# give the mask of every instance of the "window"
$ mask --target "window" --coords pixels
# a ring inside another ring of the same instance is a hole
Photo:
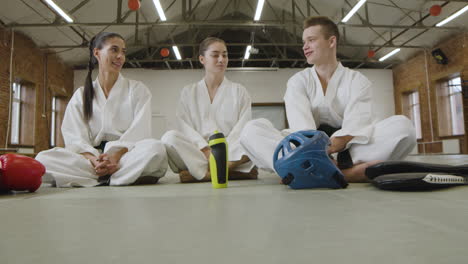
[[[12,91],[13,93],[12,109],[11,132],[11,144],[19,144],[20,122],[21,97],[21,87],[19,83],[13,83]]]
[[[11,131],[10,144],[17,145],[32,146],[34,145],[35,107],[35,102],[36,98],[35,93],[34,84],[26,82],[15,81],[12,86],[13,99],[12,103],[11,126]]]
[[[56,118],[57,114],[56,107],[56,97],[54,97],[52,98],[51,123],[51,136],[50,143],[51,141],[51,146],[56,146]]]
[[[417,139],[421,139],[422,137],[421,123],[420,110],[419,96],[419,92],[415,91],[414,92],[408,93],[404,95],[403,104],[403,111],[406,116],[412,121],[414,126],[415,126]]]
[[[55,146],[63,147],[64,143],[63,138],[61,132],[61,127],[64,115],[65,105],[66,107],[66,101],[64,97],[57,96],[53,96],[55,97],[52,97],[51,112],[51,116],[50,143],[51,147],[57,147]]]
[[[463,102],[461,80],[460,76],[446,80],[442,81],[438,83],[437,92],[438,122],[439,120],[439,136],[451,136],[464,135],[465,128],[464,127]]]

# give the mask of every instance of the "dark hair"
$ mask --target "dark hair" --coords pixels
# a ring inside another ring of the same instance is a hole
[[[205,56],[205,53],[209,46],[214,43],[217,42],[223,43],[226,47],[226,45],[225,41],[219,38],[215,37],[207,37],[200,43],[199,50],[199,55]]]
[[[94,66],[98,62],[93,53],[94,48],[101,49],[107,40],[113,38],[119,38],[123,40],[125,39],[122,36],[116,33],[106,32],[101,32],[95,36],[90,40],[89,47],[90,56],[88,64],[88,72],[85,81],[83,95],[83,112],[85,121],[87,122],[91,119],[93,111],[93,106],[92,101],[94,97],[94,90],[92,80],[92,73]]]
[[[338,44],[339,38],[339,33],[337,25],[329,18],[325,16],[313,16],[305,19],[303,23],[303,28],[304,30],[312,26],[320,25],[322,33],[325,35],[326,39],[328,39],[332,36],[336,36],[336,41]]]

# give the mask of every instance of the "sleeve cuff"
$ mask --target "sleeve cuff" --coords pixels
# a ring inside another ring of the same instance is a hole
[[[201,141],[197,141],[196,143],[198,147],[200,150],[208,146],[208,142],[207,142],[203,140],[199,140]]]
[[[111,141],[106,144],[104,151],[104,153],[109,154],[115,153],[116,152],[124,148],[127,148],[128,151],[130,151],[134,148],[135,144],[134,142],[124,141]]]
[[[353,136],[353,139],[348,142],[345,148],[345,150],[349,148],[351,144],[366,144],[369,142],[371,134],[372,134],[372,126],[369,126],[354,132],[348,130],[342,129],[339,130],[334,133],[331,137],[335,137],[346,136],[348,135]]]
[[[66,148],[73,152],[80,154],[85,153],[87,152],[92,154],[97,157],[98,156],[100,155],[99,151],[93,147],[89,145],[79,144],[73,144],[66,147]]]

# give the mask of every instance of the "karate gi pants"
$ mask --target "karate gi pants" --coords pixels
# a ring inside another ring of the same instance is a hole
[[[351,144],[349,150],[354,164],[378,160],[386,161],[387,160],[400,160],[406,157],[414,148],[416,144],[416,138],[414,126],[410,120],[404,116],[398,115],[380,121],[375,124],[373,132],[367,144]],[[241,144],[249,157],[258,168],[274,171],[273,160],[273,155],[276,148],[281,140],[290,133],[285,130],[281,131],[276,130],[268,119],[257,119],[248,122],[241,134]]]
[[[172,130],[165,133],[161,139],[165,144],[167,152],[169,166],[174,173],[178,173],[183,170],[188,170],[192,176],[199,180],[204,178],[208,169],[208,161],[203,153],[190,139],[178,131]],[[235,171],[245,172],[249,172],[254,166],[252,162],[248,162],[235,168]],[[229,160],[229,153],[228,158]]]
[[[162,142],[154,139],[145,139],[136,143],[133,149],[123,155],[119,163],[120,169],[110,177],[109,185],[128,185],[133,183],[142,176],[150,176],[160,178],[164,176],[167,170],[167,156],[165,148]],[[54,148],[39,153],[36,158],[39,161],[46,167],[45,181],[48,181],[47,177],[51,176],[55,182],[57,187],[88,187],[98,185],[98,177],[90,161],[80,154],[68,150],[64,148]]]

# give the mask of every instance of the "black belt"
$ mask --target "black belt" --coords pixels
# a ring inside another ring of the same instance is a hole
[[[98,178],[98,185],[96,186],[108,186],[110,183],[110,176],[112,175],[105,175]],[[104,152],[105,147],[108,142],[109,141],[101,141],[101,143],[97,146],[93,147],[103,152]]]
[[[108,142],[109,141],[101,141],[101,143],[97,146],[95,146],[93,147],[99,150],[101,150],[101,152],[104,152],[105,147]]]
[[[345,169],[353,167],[353,163],[349,150],[349,148],[338,153],[337,157],[338,167],[340,169]],[[326,124],[322,124],[316,129],[325,132],[331,138],[332,134],[342,128],[337,128],[330,126]]]

